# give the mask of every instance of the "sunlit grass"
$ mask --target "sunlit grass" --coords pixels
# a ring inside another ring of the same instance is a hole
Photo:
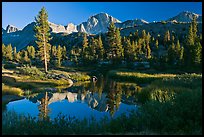
[[[55,69],[51,70],[47,73],[54,74],[59,74],[57,75],[62,74],[63,74],[63,75],[72,79],[72,80],[79,81],[89,81],[91,79],[90,76],[83,72],[67,72],[59,70],[53,70]]]
[[[23,94],[23,90],[19,88],[14,87],[5,85],[6,84],[2,84],[2,95],[22,95]]]
[[[111,78],[121,81],[129,81],[138,83],[142,83],[142,84],[151,82],[158,79],[167,78],[172,78],[176,76],[176,74],[158,74],[160,73],[151,74],[136,72],[127,71],[123,71],[111,70],[113,71],[109,71],[108,76]]]
[[[174,74],[166,73],[168,74],[164,73],[163,74],[161,73],[151,73],[153,74],[142,72],[137,72],[125,70],[111,70],[113,71],[109,71],[108,74],[109,77],[114,79],[117,80],[122,81],[126,81],[140,83],[144,84],[145,83],[149,83],[156,80],[160,79],[173,78],[177,77],[182,78],[180,77],[185,77],[185,79],[192,78],[201,78],[202,76],[202,74],[188,73],[190,74]]]
[[[144,103],[151,100],[156,100],[161,102],[165,102],[172,99],[178,94],[180,94],[184,92],[192,92],[196,90],[201,90],[202,86],[202,75],[200,74],[184,74],[180,75],[175,76],[177,77],[170,78],[166,78],[153,81],[153,82],[146,87],[142,89],[142,90],[138,96],[139,101],[143,103]]]

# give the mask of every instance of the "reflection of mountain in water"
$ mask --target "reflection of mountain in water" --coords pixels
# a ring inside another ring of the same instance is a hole
[[[58,93],[54,93],[50,92],[47,94],[48,98],[48,105],[59,101],[66,100],[69,102],[80,102],[88,104],[89,107],[98,111],[102,112],[106,112],[109,111],[112,116],[117,109],[118,109],[121,102],[125,104],[132,105],[137,103],[135,103],[136,101],[135,96],[141,89],[137,84],[127,83],[123,83],[112,81],[99,80],[97,83],[91,83],[84,85],[73,86],[67,89],[63,90],[63,92]],[[42,104],[41,99],[45,97],[45,93],[40,93],[33,97],[28,97],[30,98],[28,99],[34,103],[40,102],[38,103]]]
[[[106,103],[107,101],[106,94],[102,94],[101,97],[100,97],[98,93],[92,93],[88,91],[84,94],[85,93],[74,93],[70,92],[60,93],[48,93],[49,98],[48,101],[48,105],[52,103],[64,100],[67,100],[69,102],[73,102],[80,101],[88,104],[88,106],[99,111],[103,112],[108,110],[108,105]],[[42,103],[41,100],[45,95],[44,93],[41,93],[34,97],[31,97],[28,99],[34,103],[39,102],[40,104]]]

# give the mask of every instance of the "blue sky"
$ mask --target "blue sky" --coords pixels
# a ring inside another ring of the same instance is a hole
[[[174,16],[183,11],[191,11],[198,14],[202,14],[202,2],[2,2],[2,27],[5,28],[9,24],[13,25],[21,29],[27,25],[27,24],[32,22],[39,11],[43,6],[47,9],[48,13],[48,20],[52,22],[57,24],[66,25],[71,22],[77,25],[86,20],[91,16],[98,13],[103,12],[107,13],[112,16],[120,20],[120,21],[124,21],[130,19],[143,19],[149,22],[165,20],[169,18]]]

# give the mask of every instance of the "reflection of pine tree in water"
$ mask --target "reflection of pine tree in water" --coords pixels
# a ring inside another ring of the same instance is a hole
[[[49,100],[47,93],[48,92],[45,92],[45,96],[46,97],[42,98],[41,103],[38,107],[39,109],[39,119],[42,120],[49,120],[49,118],[48,114],[50,111],[48,108],[48,98]]]
[[[101,96],[103,92],[104,86],[104,79],[102,77],[101,80],[100,78],[98,82],[97,80],[97,91],[99,95],[100,100],[101,98]]]
[[[103,93],[104,83],[104,79],[103,78],[99,78],[96,82],[93,82],[93,91],[98,93],[99,98],[101,99],[102,91]]]
[[[109,105],[109,108],[111,116],[113,116],[114,113],[118,110],[121,100],[122,90],[120,86],[114,81],[110,81],[110,87],[109,91],[107,104]]]

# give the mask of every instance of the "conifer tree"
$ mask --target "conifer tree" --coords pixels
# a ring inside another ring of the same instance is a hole
[[[195,64],[199,64],[197,63],[200,62],[197,57],[198,56],[200,55],[200,49],[198,41],[197,30],[197,23],[195,18],[194,16],[192,23],[190,24],[188,33],[185,45],[184,56],[185,54],[184,59],[185,63],[187,66],[191,66]]]
[[[182,63],[183,65],[183,59],[184,51],[184,47],[182,46],[180,50],[179,61],[180,66]]]
[[[28,56],[28,52],[26,51],[24,51],[24,55],[23,60],[24,63],[29,63],[30,61],[29,57]]]
[[[87,58],[86,63],[90,63],[94,61],[94,63],[97,59],[98,55],[96,55],[96,49],[98,45],[97,46],[98,43],[96,38],[95,40],[93,36],[90,41],[89,45],[86,49]]]
[[[38,54],[41,60],[44,61],[45,72],[47,73],[48,66],[47,65],[49,61],[50,57],[50,51],[51,45],[49,44],[49,40],[51,40],[50,35],[50,28],[48,22],[48,14],[45,8],[43,7],[35,19],[36,23],[35,27],[34,28],[36,29],[34,29],[36,33],[35,36],[37,39],[36,44],[37,42],[38,48]]]
[[[11,44],[10,44],[8,45],[7,45],[5,49],[6,53],[5,57],[7,58],[5,59],[12,61],[13,59],[13,50]]]
[[[190,45],[188,46],[193,45],[194,45],[194,39],[193,28],[192,23],[189,28],[189,30],[187,38],[187,45]]]
[[[67,59],[67,53],[66,46],[63,46],[62,51],[62,59],[65,60]]]
[[[56,46],[52,46],[51,51],[51,56],[52,60],[54,60],[56,56],[57,52],[57,50]]]
[[[122,46],[120,32],[119,28],[117,28],[116,31],[116,50],[117,48],[116,53],[116,59],[117,63],[121,62],[122,58],[123,60],[124,54],[123,55],[124,51],[124,50]]]
[[[151,58],[151,54],[150,43],[149,45],[151,37],[149,33],[148,31],[148,33],[145,40],[146,40],[146,58],[149,59]]]
[[[196,16],[193,16],[192,24],[192,28],[193,38],[195,42],[197,38],[197,25]]]
[[[132,49],[131,48],[131,44],[130,39],[125,39],[124,42],[124,58],[127,63],[130,59],[130,54],[132,53],[130,53]]]
[[[83,37],[82,48],[82,52],[81,56],[83,61],[83,63],[88,63],[85,61],[87,61],[89,57],[89,53],[88,49],[89,51],[88,47],[88,43],[87,34],[85,33]]]
[[[107,37],[107,41],[109,48],[108,46],[108,51],[107,55],[108,54],[107,56],[112,62],[115,55],[116,56],[115,54],[117,53],[115,53],[116,49],[116,40],[115,39],[116,35],[115,37],[116,28],[113,22],[109,25],[108,30]]]
[[[57,66],[60,67],[61,66],[62,54],[62,49],[60,45],[58,45],[57,52],[57,57],[56,55],[57,59]]]
[[[110,60],[111,60],[113,64],[117,64],[121,62],[123,58],[124,55],[123,54],[124,50],[123,52],[123,48],[121,42],[120,30],[119,29],[115,27],[114,23],[112,22],[108,28],[107,38],[107,42],[109,46],[108,49],[108,56]]]
[[[173,42],[172,45],[169,46],[168,51],[168,61],[170,65],[173,65],[175,60],[175,46]]]
[[[164,39],[164,45],[167,49],[170,41],[170,34],[169,30],[165,32]]]
[[[130,39],[125,39],[124,52],[124,57],[126,62],[132,62],[134,59],[134,48],[132,43],[131,45]]]
[[[98,53],[98,58],[100,61],[103,60],[104,54],[104,49],[102,41],[101,36],[99,36],[98,41],[98,51],[97,55]]]
[[[134,34],[134,39],[136,42],[139,38],[139,34],[137,29]]]
[[[14,60],[17,61],[17,54],[16,47],[14,47],[13,54]]]
[[[27,46],[27,49],[29,58],[34,59],[35,57],[35,48],[32,46]]]
[[[6,56],[6,47],[2,42],[2,58],[4,59]]]
[[[22,59],[20,50],[19,52],[17,52],[16,56],[15,60],[16,58],[16,61],[20,63]]]
[[[141,36],[142,39],[146,39],[146,31],[144,30],[142,30],[142,38]]]
[[[202,58],[202,47],[200,43],[201,42],[196,42],[194,52],[195,59],[194,60],[194,64],[198,65],[201,64]]]
[[[156,39],[155,44],[156,49],[160,48],[159,47],[159,44],[158,39]]]
[[[150,59],[151,57],[151,50],[149,45],[147,45],[147,54],[146,55],[147,59]]]

